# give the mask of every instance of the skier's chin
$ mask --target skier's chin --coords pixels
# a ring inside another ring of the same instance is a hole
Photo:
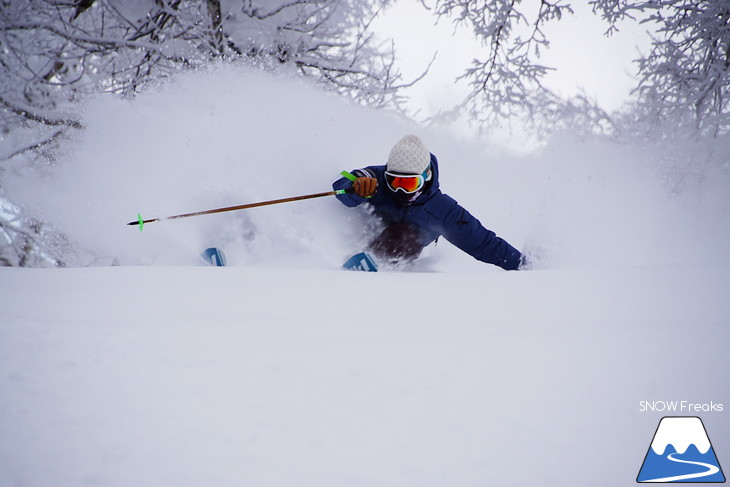
[[[408,194],[403,192],[399,191],[394,192],[393,195],[395,199],[400,205],[404,206],[408,206],[414,203],[418,197],[423,193],[420,190],[416,192]]]

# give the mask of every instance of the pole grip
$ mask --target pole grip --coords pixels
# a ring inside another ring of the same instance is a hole
[[[341,173],[342,176],[354,183],[358,178],[358,177],[347,171],[343,170]],[[347,193],[350,194],[354,193],[354,189],[355,188],[351,187],[344,191]],[[372,195],[370,196],[366,196],[365,198],[369,199],[373,197]]]

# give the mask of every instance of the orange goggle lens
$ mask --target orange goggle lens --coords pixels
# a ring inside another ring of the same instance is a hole
[[[425,183],[428,170],[421,175],[403,175],[385,172],[385,179],[388,186],[394,192],[400,190],[406,193],[413,193],[421,189]]]

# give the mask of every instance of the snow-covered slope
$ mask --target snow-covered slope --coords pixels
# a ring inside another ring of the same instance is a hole
[[[446,129],[420,129],[384,112],[353,106],[303,83],[236,68],[184,76],[130,102],[102,98],[89,104],[85,117],[90,128],[52,174],[26,175],[9,183],[10,196],[49,220],[79,243],[124,265],[78,269],[0,269],[0,485],[63,486],[341,486],[632,485],[662,413],[640,412],[639,401],[677,400],[724,403],[724,412],[701,413],[721,464],[730,451],[727,383],[730,306],[728,302],[728,196],[721,171],[693,191],[670,199],[644,148],[596,142],[556,141],[534,156],[515,156],[495,143],[460,139]],[[352,273],[339,270],[342,260],[362,246],[362,215],[327,198],[236,213],[147,225],[142,233],[124,224],[140,213],[150,217],[325,190],[341,170],[384,161],[392,143],[411,130],[421,134],[442,162],[442,188],[515,246],[550,249],[537,271],[509,273],[474,261],[443,242],[428,250],[421,263],[407,272]],[[225,268],[200,267],[197,252],[211,243],[224,247],[231,265]]]
[[[727,267],[626,268],[600,271],[557,270],[516,273],[352,273],[331,269],[240,267],[224,268],[186,267],[127,267],[48,270],[0,269],[0,467],[0,485],[65,486],[88,485],[135,486],[336,486],[631,485],[638,471],[661,413],[640,413],[639,401],[673,398],[729,404],[726,382],[728,330]],[[722,464],[730,448],[730,425],[725,412],[702,415]]]

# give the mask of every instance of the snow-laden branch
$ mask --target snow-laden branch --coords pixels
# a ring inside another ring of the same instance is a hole
[[[0,32],[9,32],[21,30],[45,30],[56,35],[60,38],[74,43],[81,47],[86,47],[92,49],[102,47],[106,49],[131,48],[142,49],[147,51],[164,52],[160,45],[147,42],[143,42],[121,38],[112,38],[108,37],[79,34],[49,23],[33,22],[26,22],[24,23],[19,23],[0,25]]]
[[[77,119],[71,115],[67,114],[62,114],[54,112],[43,112],[35,107],[17,102],[11,102],[0,96],[0,104],[13,113],[22,117],[45,125],[54,126],[59,126],[64,125],[73,128],[79,129],[83,128],[83,124]]]
[[[0,155],[0,162],[9,160],[15,158],[16,156],[40,149],[53,143],[60,139],[66,132],[62,129],[56,131],[51,135],[40,140],[34,142],[21,148],[15,149],[10,152],[6,155]]]

